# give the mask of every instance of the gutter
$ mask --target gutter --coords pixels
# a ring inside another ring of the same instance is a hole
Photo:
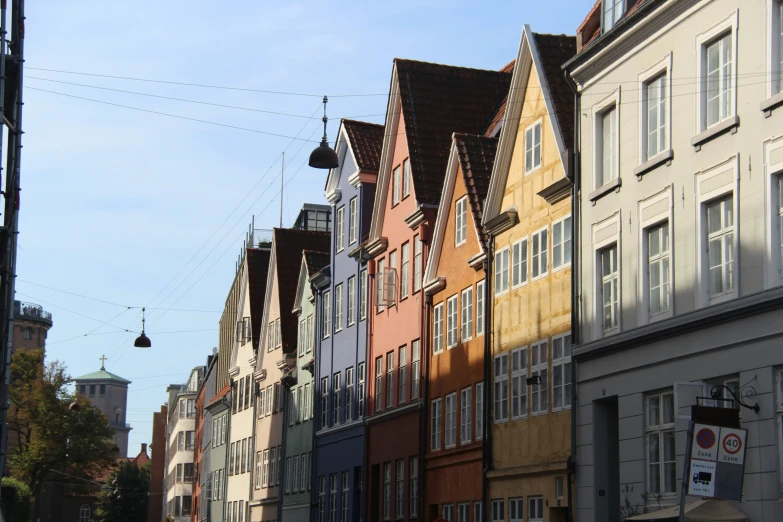
[[[430,333],[430,310],[432,306],[432,295],[426,294],[422,284],[422,292],[425,297],[424,310],[423,308],[424,317],[419,316],[422,324],[424,342],[421,343],[422,351],[420,358],[424,365],[424,370],[421,380],[421,386],[419,416],[420,423],[418,471],[419,479],[419,490],[417,498],[417,513],[419,517],[425,517],[423,512],[427,479],[425,461],[427,446],[427,441],[429,390],[430,355],[431,351],[426,348],[431,344]],[[428,230],[426,245],[423,241],[423,251],[426,246],[426,260],[431,254],[431,237]]]
[[[489,396],[492,357],[491,350],[492,324],[491,315],[494,305],[492,298],[492,266],[494,258],[494,236],[490,235],[487,242],[487,255],[484,263],[485,279],[484,291],[485,295],[484,326],[484,370],[482,391],[483,413],[482,442],[483,455],[482,478],[482,507],[484,512],[482,516],[482,520],[490,520],[491,515],[488,502],[489,492],[487,474],[492,468],[492,452],[490,422],[490,411]]]
[[[579,245],[580,189],[580,96],[576,85],[564,65],[564,77],[575,96],[574,113],[574,135],[573,168],[572,177],[573,181],[572,190],[572,254],[571,277],[571,339],[572,347],[578,344],[579,325],[579,269],[580,249]],[[574,522],[574,495],[572,483],[576,476],[577,411],[576,362],[572,355],[571,374],[571,426],[570,430],[571,440],[570,454],[567,464],[568,522]]]

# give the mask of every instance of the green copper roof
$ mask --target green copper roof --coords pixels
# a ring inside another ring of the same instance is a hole
[[[120,383],[129,384],[132,382],[112,373],[108,372],[104,369],[101,370],[94,372],[78,377],[74,379],[75,381],[98,380],[108,380],[115,381]]]

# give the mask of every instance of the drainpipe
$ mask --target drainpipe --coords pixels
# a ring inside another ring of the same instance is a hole
[[[580,149],[579,145],[580,131],[580,96],[576,85],[570,76],[568,70],[564,70],[565,79],[574,94],[574,147],[572,159],[572,255],[571,278],[571,338],[572,346],[576,346],[579,342],[579,271],[580,249],[579,241],[580,195]],[[568,522],[574,522],[575,518],[574,514],[573,481],[576,475],[577,410],[576,363],[572,355],[571,375],[571,448],[567,468],[568,510]]]
[[[423,342],[419,343],[422,348],[422,353],[420,359],[424,365],[424,375],[421,381],[421,385],[422,391],[421,396],[420,411],[419,472],[420,482],[419,493],[417,499],[418,503],[417,510],[419,517],[424,517],[423,509],[426,490],[426,474],[425,457],[427,449],[427,439],[429,392],[430,344],[430,311],[432,307],[432,295],[426,295],[422,284],[422,293],[425,297],[424,315],[423,322]]]
[[[487,242],[487,256],[484,265],[485,277],[484,294],[484,383],[482,388],[483,415],[482,438],[483,442],[482,495],[483,520],[490,520],[488,483],[487,474],[492,465],[491,431],[489,427],[490,415],[489,392],[490,386],[492,355],[492,326],[491,313],[493,309],[492,294],[492,269],[494,257],[494,237],[490,236]]]
[[[282,454],[280,457],[280,466],[286,465],[286,440],[288,421],[288,417],[293,406],[292,404],[286,404],[289,394],[289,385],[285,384],[281,378],[281,406],[283,410],[283,419],[281,449]],[[283,499],[284,497],[283,491],[285,482],[289,478],[286,476],[287,468],[282,474],[282,483],[278,487],[277,520],[282,520]]]

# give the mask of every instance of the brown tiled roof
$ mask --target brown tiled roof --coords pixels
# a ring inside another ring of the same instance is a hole
[[[489,137],[492,132],[501,122],[504,118],[508,100],[508,96],[505,96],[499,108],[496,112],[492,120],[488,126],[484,135]],[[510,62],[499,71],[504,72],[513,73],[514,66],[516,60],[513,60]]]
[[[279,310],[288,311],[293,309],[300,268],[301,264],[294,260],[301,260],[303,250],[329,251],[330,245],[330,232],[293,229],[274,228],[273,232],[276,261]],[[284,353],[289,353],[296,349],[297,329],[297,317],[289,311],[281,314],[282,345]]]
[[[208,406],[216,403],[222,399],[230,393],[231,389],[231,384],[227,384],[209,401]]]
[[[574,94],[565,79],[564,71],[560,67],[576,54],[576,38],[572,36],[540,34],[534,33],[538,53],[544,69],[543,74],[548,85],[552,102],[560,128],[566,149],[573,149],[574,137]]]
[[[271,253],[268,249],[248,248],[247,253],[248,278],[251,318],[252,345],[254,349],[258,349],[258,344],[261,327],[261,321],[264,311],[264,303],[266,291],[268,271]]]
[[[601,13],[600,8],[603,0],[597,0],[594,5],[588,13],[583,21],[577,29],[577,33],[587,32],[590,33],[594,32],[597,19],[597,24],[600,29],[600,15]]]
[[[322,270],[324,268],[330,264],[330,254],[327,252],[320,252],[309,250],[304,250],[303,253],[308,273],[308,277],[311,277]]]
[[[486,244],[487,236],[481,225],[484,204],[488,192],[490,180],[497,149],[498,139],[489,137],[454,133],[454,139],[473,217],[475,226],[482,240],[482,249]]]
[[[400,59],[395,59],[400,95],[416,197],[420,204],[438,205],[451,146],[452,134],[458,132],[480,135],[484,133],[507,95],[512,75],[507,72],[473,69]]]
[[[379,168],[381,151],[382,149],[385,126],[383,125],[347,119],[343,119],[342,122],[350,141],[350,145],[360,169],[373,172],[377,172]]]

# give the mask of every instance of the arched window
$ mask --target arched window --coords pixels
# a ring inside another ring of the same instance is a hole
[[[29,340],[32,339],[32,329],[28,327],[24,329],[23,333],[23,337],[25,340]]]
[[[91,510],[90,506],[88,505],[82,505],[80,509],[79,520],[79,522],[90,522]]]

